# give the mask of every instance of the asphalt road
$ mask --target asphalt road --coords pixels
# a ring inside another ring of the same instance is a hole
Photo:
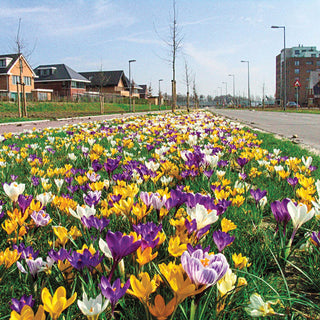
[[[294,140],[304,147],[306,147],[319,154],[320,152],[320,114],[311,114],[295,113],[258,111],[240,110],[220,109],[210,108],[214,113],[240,122],[248,125],[251,127],[260,129],[267,132],[273,133],[286,138]]]

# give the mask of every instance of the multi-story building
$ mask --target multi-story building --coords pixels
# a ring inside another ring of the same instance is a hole
[[[284,98],[284,86],[285,82],[284,71],[284,56],[286,61],[286,68],[287,98],[287,102],[297,100],[297,91],[298,89],[298,101],[301,106],[306,106],[308,103],[308,98],[310,74],[313,71],[320,71],[320,51],[317,50],[315,46],[304,47],[302,44],[297,47],[287,48],[284,55],[284,49],[281,52],[276,58],[276,101],[281,105]],[[301,85],[297,90],[294,85],[297,79]]]

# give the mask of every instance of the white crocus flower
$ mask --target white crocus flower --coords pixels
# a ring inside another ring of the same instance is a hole
[[[160,163],[157,163],[153,161],[147,161],[149,162],[145,162],[146,167],[150,170],[154,172],[155,172],[159,169],[160,165]]]
[[[217,221],[218,219],[217,211],[215,210],[208,211],[203,205],[199,204],[198,203],[195,207],[191,208],[187,206],[187,213],[191,219],[191,220],[196,219],[197,225],[197,229],[199,230],[208,225],[213,223]]]
[[[68,156],[70,160],[75,161],[77,158],[74,153],[69,153]]]
[[[98,319],[99,315],[106,309],[110,301],[106,299],[103,303],[102,295],[100,294],[95,298],[88,298],[85,292],[83,292],[83,296],[82,301],[80,300],[77,301],[78,306],[82,313],[89,319]]]
[[[311,167],[312,161],[313,160],[312,157],[303,158],[305,157],[303,155],[302,157],[302,161],[305,166],[305,167],[309,169],[310,165]]]
[[[60,190],[64,182],[64,179],[54,179],[54,181],[58,189],[59,190]]]
[[[292,201],[290,201],[287,206],[289,214],[290,214],[293,225],[294,230],[297,231],[304,223],[308,221],[313,217],[315,213],[315,209],[311,209],[309,212],[306,205],[302,203],[298,203],[297,207]]]
[[[36,196],[36,200],[40,201],[41,202],[43,206],[45,206],[49,203],[54,199],[54,194],[53,196],[51,192],[47,192],[40,194]]]
[[[92,207],[91,207],[87,205],[83,206],[81,206],[77,205],[77,208],[75,212],[73,209],[69,208],[69,211],[71,215],[80,220],[84,216],[87,218],[91,216],[96,214],[96,210],[93,205]]]
[[[99,247],[102,253],[108,258],[113,259],[112,254],[107,243],[107,242],[100,238],[99,243]]]
[[[272,308],[271,309],[271,304],[275,304],[274,303],[269,301],[265,302],[264,302],[262,298],[259,294],[255,293],[251,295],[250,299],[250,303],[247,308],[245,308],[246,311],[250,316],[255,317],[274,315],[276,314]]]
[[[260,199],[259,203],[261,210],[264,208],[267,203],[267,198],[265,195],[264,197]]]
[[[173,177],[169,176],[171,177],[162,176],[160,179],[161,183],[164,185],[168,185],[173,179]]]
[[[205,164],[206,164],[212,169],[214,169],[217,165],[219,160],[219,156],[215,155],[211,156],[213,155],[205,155],[205,159],[204,160]]]
[[[8,197],[14,202],[16,202],[18,199],[19,195],[23,193],[25,189],[25,184],[19,184],[15,182],[12,182],[10,185],[6,183],[3,186],[3,188]]]

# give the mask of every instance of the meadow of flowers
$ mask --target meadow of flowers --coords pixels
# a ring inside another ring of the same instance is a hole
[[[0,137],[0,172],[2,184],[0,188],[0,319],[168,319],[248,319],[252,317],[271,317],[291,319],[316,319],[320,312],[319,300],[320,282],[320,183],[318,170],[311,156],[296,157],[276,149],[269,150],[257,135],[239,124],[204,112],[197,112],[189,114],[165,114],[80,124],[57,129],[35,130],[21,134],[5,134]]]

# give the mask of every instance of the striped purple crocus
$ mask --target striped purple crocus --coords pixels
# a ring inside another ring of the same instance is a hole
[[[187,251],[184,252],[181,257],[181,264],[183,268],[192,282],[198,286],[204,285],[208,287],[215,285],[225,274],[229,267],[229,265],[224,255],[220,253],[214,255],[207,252],[201,249],[198,249],[190,253]]]

